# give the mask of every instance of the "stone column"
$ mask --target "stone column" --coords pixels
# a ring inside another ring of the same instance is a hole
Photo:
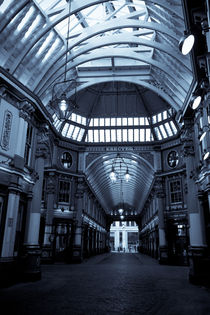
[[[40,260],[41,252],[39,242],[40,218],[41,203],[44,172],[44,161],[46,157],[46,149],[43,145],[39,143],[37,147],[36,153],[35,170],[37,175],[35,184],[33,188],[33,193],[28,201],[28,208],[26,229],[25,238],[25,251],[26,255],[25,264],[26,264],[25,269],[25,277],[32,279],[37,280],[41,278]]]
[[[203,268],[204,264],[203,263],[205,255],[206,249],[206,243],[204,233],[203,215],[198,198],[198,188],[195,182],[196,180],[195,160],[194,143],[194,138],[193,121],[190,119],[185,119],[185,124],[184,128],[182,132],[183,152],[185,160],[186,165],[187,193],[188,216],[189,220],[189,236],[190,240],[189,255],[190,268],[189,275],[189,280],[194,283],[198,282],[199,283],[203,277]]]
[[[76,210],[75,217],[75,232],[74,237],[73,254],[72,258],[73,262],[82,262],[83,258],[83,248],[82,229],[83,219],[84,201],[83,199],[85,187],[84,184],[84,179],[82,178],[78,178],[77,187],[75,197],[75,212]]]
[[[16,228],[17,220],[19,205],[20,194],[21,190],[19,182],[19,177],[14,175],[12,178],[10,185],[8,188],[9,191],[6,216],[5,227],[3,242],[1,256],[1,261],[8,262],[10,262],[14,260],[14,249],[16,233]]]
[[[162,178],[158,176],[156,179],[155,186],[155,191],[157,200],[158,214],[158,220],[159,240],[159,262],[160,264],[164,264],[168,263],[168,249],[167,245],[165,229],[164,210],[165,206],[164,202],[165,200],[165,196],[163,184],[163,180]]]
[[[49,172],[47,179],[47,202],[46,200],[47,205],[46,214],[45,227],[44,242],[42,250],[42,261],[45,262],[52,263],[53,261],[53,247],[54,237],[52,229],[53,218],[54,214],[54,204],[56,191],[56,177],[54,172]]]

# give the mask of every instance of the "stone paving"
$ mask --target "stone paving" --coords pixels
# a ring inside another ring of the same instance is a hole
[[[0,289],[0,306],[2,315],[12,314],[25,315],[44,315],[102,314],[124,314],[128,315],[132,314],[165,315],[210,315],[210,290],[204,287],[192,285],[188,281],[188,267],[167,266],[159,265],[157,261],[149,257],[140,254],[118,253],[111,253],[97,256],[85,261],[81,264],[64,264],[42,265],[42,280],[37,282],[27,283],[20,283],[8,288]]]

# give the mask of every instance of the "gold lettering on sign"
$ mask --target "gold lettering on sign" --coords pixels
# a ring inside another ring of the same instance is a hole
[[[10,111],[6,110],[5,113],[4,118],[2,131],[1,144],[2,149],[7,150],[5,151],[9,150],[9,145],[11,132],[12,120],[12,113]]]

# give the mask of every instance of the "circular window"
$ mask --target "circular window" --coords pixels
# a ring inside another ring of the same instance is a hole
[[[72,157],[70,153],[68,152],[64,152],[61,157],[61,162],[64,168],[70,168],[72,164]]]
[[[173,151],[169,152],[167,159],[168,165],[171,167],[176,167],[179,161],[179,156],[177,152],[176,151]]]

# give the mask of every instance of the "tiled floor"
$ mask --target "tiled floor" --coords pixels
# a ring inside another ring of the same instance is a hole
[[[39,315],[88,314],[124,314],[128,315],[132,314],[185,315],[210,315],[210,290],[206,288],[193,285],[188,282],[188,267],[164,266],[158,264],[153,258],[138,254],[111,253],[94,257],[80,264],[70,265],[61,264],[47,265],[42,265],[42,280],[34,283],[21,283],[0,291],[0,311],[2,315],[13,314]]]

